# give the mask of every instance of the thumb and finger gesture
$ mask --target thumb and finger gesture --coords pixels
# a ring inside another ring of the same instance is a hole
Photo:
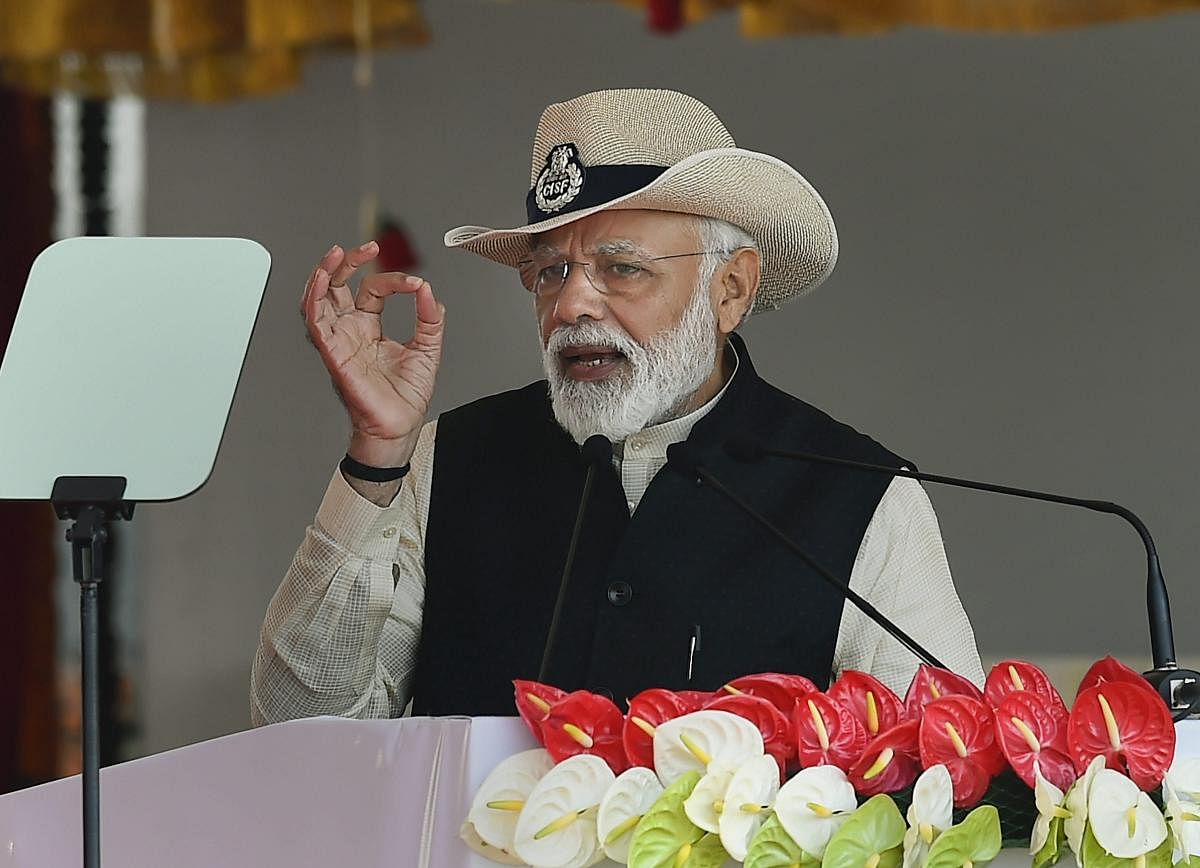
[[[422,426],[431,399],[442,350],[445,308],[438,303],[427,280],[397,272],[372,274],[362,279],[356,295],[347,284],[358,268],[377,257],[379,247],[372,241],[348,252],[335,245],[322,259],[308,280],[301,306],[310,339],[316,347],[348,411],[355,434],[384,441],[410,437]],[[413,295],[416,311],[414,335],[403,344],[384,337],[380,317],[387,297],[399,294]]]

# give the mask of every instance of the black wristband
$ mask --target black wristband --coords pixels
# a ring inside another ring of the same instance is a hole
[[[380,468],[364,464],[355,460],[347,453],[339,465],[342,472],[361,480],[377,483],[384,483],[398,480],[407,475],[410,469],[409,463],[399,467]]]

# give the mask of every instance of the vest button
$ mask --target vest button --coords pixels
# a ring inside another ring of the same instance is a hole
[[[633,590],[629,583],[619,580],[611,583],[607,589],[607,597],[609,602],[614,606],[620,607],[628,604],[632,600]]]

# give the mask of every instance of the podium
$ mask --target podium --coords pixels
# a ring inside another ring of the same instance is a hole
[[[102,805],[103,855],[108,864],[131,868],[297,868],[303,866],[346,868],[485,868],[496,864],[469,850],[458,835],[477,787],[499,762],[516,752],[537,746],[519,718],[415,718],[363,721],[329,718],[304,719],[246,731],[101,770],[105,799]],[[0,868],[76,868],[81,861],[80,778],[76,776],[0,797]],[[1024,850],[1005,850],[991,864],[997,868],[1027,868],[1031,860]],[[1200,756],[1200,731],[1180,725],[1180,755]]]
[[[163,868],[342,866],[349,868],[398,868],[402,866],[494,866],[461,843],[458,832],[479,782],[507,755],[537,745],[517,718],[417,718],[365,721],[315,717],[247,731],[103,769],[102,842],[104,862],[124,868]],[[76,776],[0,797],[0,867],[5,868],[77,868],[81,861],[80,778]]]

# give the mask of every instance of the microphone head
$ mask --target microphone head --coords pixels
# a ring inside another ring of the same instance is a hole
[[[586,439],[581,447],[582,456],[590,464],[600,464],[610,461],[612,457],[612,443],[607,437],[601,434],[593,434]]]
[[[667,467],[689,478],[698,478],[697,469],[700,464],[700,457],[696,448],[685,442],[677,442],[667,447]]]
[[[726,453],[736,460],[743,463],[755,463],[763,457],[762,447],[758,442],[749,437],[742,435],[731,438],[725,442],[724,447]]]

